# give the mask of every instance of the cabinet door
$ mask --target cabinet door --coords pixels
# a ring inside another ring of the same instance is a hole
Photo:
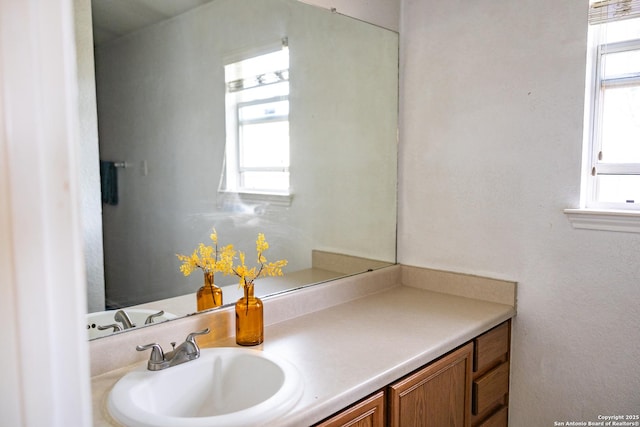
[[[380,391],[366,399],[346,409],[317,425],[316,427],[384,427],[385,423],[384,412],[384,392]]]
[[[472,358],[473,344],[470,343],[443,357],[404,379],[392,384],[389,388],[389,419],[391,427],[439,427],[443,426],[458,427],[466,427],[470,425]]]

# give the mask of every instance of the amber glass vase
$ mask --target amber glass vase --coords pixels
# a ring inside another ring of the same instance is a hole
[[[264,338],[263,305],[262,301],[258,298],[254,296],[254,285],[253,283],[244,285],[244,296],[237,301],[235,306],[236,326],[236,342],[238,345],[249,346],[257,345],[263,342]]]
[[[223,300],[222,290],[214,284],[214,273],[204,272],[204,284],[197,292],[197,310],[201,311],[217,307],[222,306]]]

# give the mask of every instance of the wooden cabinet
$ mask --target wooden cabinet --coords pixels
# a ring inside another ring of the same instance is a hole
[[[385,396],[384,391],[379,391],[373,395],[337,414],[317,425],[317,427],[385,427],[385,415],[384,411],[385,403]]]
[[[320,423],[315,427],[382,427],[506,427],[508,423],[510,321],[507,321],[442,357]]]
[[[474,358],[472,397],[472,427],[507,427],[509,380],[510,321],[508,321],[496,327],[474,339]]]
[[[470,423],[470,399],[473,344],[469,343],[435,362],[388,387],[389,426],[394,427],[438,427],[442,426],[455,427],[468,427]]]

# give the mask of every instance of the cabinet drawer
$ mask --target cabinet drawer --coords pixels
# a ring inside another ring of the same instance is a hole
[[[505,322],[475,339],[473,367],[474,372],[481,372],[497,364],[508,360],[509,344],[509,322]]]
[[[508,427],[508,411],[507,407],[502,407],[490,417],[478,425],[477,427]]]
[[[505,362],[473,381],[472,411],[474,415],[480,414],[487,410],[494,404],[502,399],[508,393],[509,383],[509,363]]]

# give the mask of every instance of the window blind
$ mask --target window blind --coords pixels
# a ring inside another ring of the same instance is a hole
[[[636,18],[640,18],[640,0],[601,0],[590,3],[589,12],[589,24],[593,25],[606,23],[628,19]]]

